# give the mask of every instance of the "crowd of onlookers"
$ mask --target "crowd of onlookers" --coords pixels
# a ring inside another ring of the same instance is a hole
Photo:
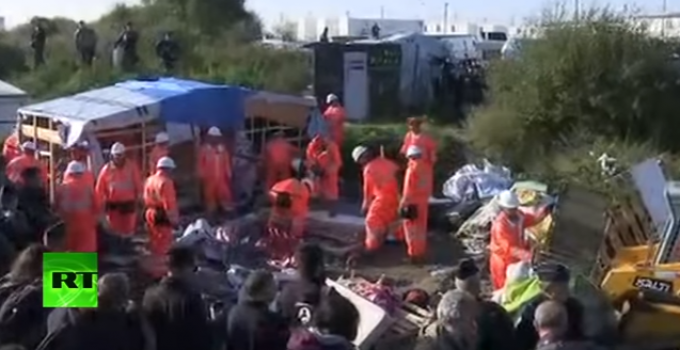
[[[133,70],[139,61],[137,49],[139,38],[139,33],[133,26],[132,22],[127,22],[114,43],[111,59],[114,65],[124,70]],[[96,31],[81,20],[74,34],[74,46],[78,55],[78,61],[83,66],[90,66],[97,56],[99,40]],[[166,32],[156,44],[155,51],[164,69],[169,72],[173,70],[179,58],[180,50],[179,45],[170,32]],[[36,68],[45,64],[45,51],[48,34],[42,22],[36,22],[33,28],[30,45],[33,53],[33,63]]]
[[[360,312],[349,300],[327,286],[323,250],[316,245],[307,243],[298,246],[295,257],[299,279],[280,286],[272,273],[264,270],[256,270],[250,273],[239,292],[237,304],[230,307],[215,308],[205,299],[195,280],[199,258],[190,247],[173,247],[169,253],[169,271],[167,276],[151,285],[138,298],[133,294],[129,277],[123,273],[113,272],[100,275],[98,287],[99,299],[97,308],[64,308],[50,309],[42,307],[42,253],[60,249],[59,234],[47,234],[42,244],[32,243],[18,255],[8,274],[0,280],[0,349],[99,350],[217,350],[338,350],[353,349],[360,322]],[[469,262],[464,262],[455,276],[456,288],[443,294],[435,309],[436,320],[424,329],[412,347],[418,350],[510,350],[597,349],[595,345],[584,338],[582,328],[583,306],[568,294],[569,271],[561,265],[548,265],[538,271],[544,293],[524,306],[516,325],[502,307],[480,296],[479,270]],[[412,298],[416,303],[423,298]]]

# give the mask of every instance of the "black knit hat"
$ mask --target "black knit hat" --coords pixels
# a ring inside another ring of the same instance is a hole
[[[461,280],[465,280],[478,274],[479,273],[479,269],[473,259],[465,259],[460,262],[456,271],[455,278]]]
[[[543,282],[554,283],[564,283],[569,282],[570,278],[570,270],[565,266],[561,264],[553,263],[546,263],[540,265],[536,267],[535,271],[537,276],[539,280]]]

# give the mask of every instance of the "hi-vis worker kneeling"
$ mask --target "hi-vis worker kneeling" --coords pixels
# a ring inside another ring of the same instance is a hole
[[[71,252],[97,252],[97,224],[100,218],[101,212],[92,186],[89,179],[84,176],[87,170],[86,165],[81,162],[75,161],[71,161],[66,168],[64,182],[58,186],[55,192],[54,206],[65,225],[66,232],[65,249]]]
[[[293,235],[294,237],[301,238],[304,232],[304,226],[309,210],[309,200],[311,196],[313,184],[311,180],[303,178],[304,173],[303,166],[303,160],[296,159],[291,163],[295,173],[293,177],[277,182],[270,190],[270,198],[272,202],[272,209],[269,220],[269,226],[278,228]]]
[[[427,245],[427,229],[429,198],[432,192],[432,168],[423,157],[423,152],[421,148],[414,145],[408,147],[405,155],[409,160],[405,175],[402,198],[399,211],[401,216],[404,220],[404,233],[408,249],[407,250],[409,258],[415,261],[421,260],[425,257]]]
[[[175,187],[170,173],[176,166],[174,161],[168,157],[162,157],[157,161],[155,173],[147,178],[144,188],[145,221],[147,225],[149,233],[149,247],[152,257],[152,265],[151,272],[154,277],[162,277],[165,273],[167,269],[166,255],[170,248],[173,240],[173,227],[178,224],[179,216]]]
[[[530,227],[540,222],[549,213],[553,205],[549,205],[544,208],[535,216],[529,213],[523,212],[519,209],[520,205],[519,200],[514,192],[510,190],[502,191],[498,196],[497,203],[501,210],[497,217],[492,221],[490,236],[490,269],[491,279],[495,290],[502,288],[505,285],[506,273],[507,268],[512,264],[522,261],[529,261],[531,258],[531,243],[529,239],[525,234],[525,229]]]
[[[362,214],[366,214],[365,227],[366,235],[364,245],[367,252],[373,252],[381,247],[390,229],[398,219],[399,199],[399,186],[397,178],[398,167],[396,163],[381,155],[377,155],[364,146],[356,146],[352,152],[352,158],[363,168],[363,193]]]
[[[126,149],[124,145],[117,142],[110,148],[111,159],[100,171],[95,188],[95,192],[97,195],[98,202],[103,204],[105,209],[109,226],[113,233],[126,237],[133,235],[135,233],[137,225],[137,206],[142,190],[142,181],[140,171],[135,163],[127,160],[125,155]]]

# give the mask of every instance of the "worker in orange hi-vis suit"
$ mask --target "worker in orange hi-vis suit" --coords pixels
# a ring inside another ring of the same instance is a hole
[[[3,146],[3,157],[5,158],[5,162],[8,163],[12,161],[15,158],[19,157],[21,154],[18,131],[14,130],[5,140]]]
[[[414,262],[421,262],[425,256],[427,247],[427,228],[429,199],[433,190],[431,173],[432,167],[427,164],[423,158],[423,152],[418,146],[412,145],[407,150],[406,155],[409,160],[405,175],[403,189],[403,193],[400,206],[400,212],[401,216],[404,220],[404,232],[407,245],[407,252],[410,259]]]
[[[15,158],[7,164],[6,171],[8,178],[12,181],[19,184],[23,182],[21,174],[28,168],[36,168],[40,169],[41,177],[45,185],[48,183],[48,177],[47,170],[44,164],[39,161],[36,156],[37,150],[35,143],[28,141],[21,145],[22,154]]]
[[[409,118],[408,121],[409,130],[406,134],[399,152],[405,156],[409,146],[414,145],[418,146],[423,151],[422,159],[433,166],[436,162],[437,150],[437,145],[434,139],[422,131],[422,124],[426,121],[422,118]]]
[[[58,186],[55,193],[54,207],[66,226],[65,250],[72,252],[97,252],[97,225],[100,219],[101,213],[93,187],[89,183],[87,179],[83,177],[87,168],[83,163],[76,161],[71,161],[66,168],[66,175],[63,183]]]
[[[310,143],[306,153],[307,163],[314,177],[314,186],[318,191],[327,208],[331,216],[335,215],[335,205],[339,196],[339,174],[342,164],[342,159],[338,145],[329,136],[316,136]]]
[[[291,163],[298,152],[297,148],[285,139],[285,134],[279,131],[274,134],[272,139],[268,141],[265,147],[265,152],[263,162],[263,166],[266,174],[265,179],[266,188],[269,189],[279,181],[287,179],[291,177]]]
[[[212,127],[208,130],[206,141],[201,147],[199,156],[198,175],[201,182],[203,193],[203,197],[205,208],[209,215],[214,216],[220,208],[224,210],[231,210],[232,202],[231,180],[232,176],[232,167],[230,154],[222,141],[222,132],[216,127]]]
[[[490,273],[493,286],[497,290],[503,287],[505,283],[507,268],[512,264],[522,261],[529,261],[531,258],[531,243],[525,233],[525,229],[530,227],[540,222],[550,211],[552,205],[549,205],[539,211],[536,216],[523,212],[519,209],[520,203],[516,195],[513,191],[507,190],[500,193],[497,198],[497,203],[501,210],[497,217],[492,221],[489,247],[490,253]]]
[[[142,184],[141,175],[137,165],[133,162],[127,160],[125,155],[126,149],[124,145],[120,143],[115,143],[110,149],[111,159],[100,171],[95,188],[95,192],[97,196],[98,202],[103,204],[107,218],[109,228],[115,233],[124,237],[129,237],[135,233],[137,226],[137,205],[142,193]]]
[[[329,135],[338,146],[341,148],[344,140],[344,126],[346,119],[346,113],[344,108],[341,104],[338,97],[334,94],[329,94],[327,97],[326,102],[328,106],[323,114],[325,120],[329,128]]]
[[[161,158],[169,156],[169,135],[165,132],[159,132],[155,137],[155,144],[149,154],[148,159],[148,172],[151,176],[156,173],[156,167],[158,162]]]
[[[367,252],[373,252],[381,247],[392,226],[398,222],[399,200],[399,186],[397,178],[398,167],[396,163],[386,158],[382,155],[377,155],[364,146],[356,146],[352,152],[352,159],[363,167],[363,194],[362,213],[366,215],[365,227],[366,235],[364,246]]]
[[[304,232],[305,223],[309,210],[309,202],[311,195],[313,185],[311,180],[303,178],[303,162],[299,159],[294,159],[291,166],[294,170],[294,176],[276,183],[269,191],[270,198],[273,206],[269,220],[269,226],[280,228],[296,237],[301,238]]]
[[[92,189],[95,185],[95,177],[93,171],[89,167],[89,154],[90,156],[89,142],[84,140],[77,143],[70,148],[70,152],[71,160],[82,163],[85,167],[85,171],[78,176],[83,179],[84,183],[88,183]],[[64,176],[64,182],[71,174],[65,171]]]
[[[167,268],[166,255],[172,245],[173,239],[173,227],[178,224],[179,216],[176,193],[174,183],[171,177],[171,172],[176,166],[174,161],[168,157],[162,157],[157,161],[155,173],[147,178],[144,188],[145,221],[149,231],[149,249],[151,253],[153,261],[151,274],[159,278],[165,275]]]

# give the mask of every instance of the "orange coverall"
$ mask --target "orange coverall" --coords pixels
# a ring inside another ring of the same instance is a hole
[[[291,177],[291,164],[294,156],[297,151],[296,147],[283,138],[275,138],[267,143],[265,150],[265,156],[264,163],[266,174],[266,188],[272,188],[277,182]]]
[[[231,158],[228,152],[224,146],[214,146],[209,144],[205,144],[201,147],[199,155],[198,174],[202,184],[203,189],[204,203],[208,212],[212,213],[216,211],[219,206],[223,206],[227,210],[232,203],[231,182],[232,175]]]
[[[95,190],[98,202],[104,205],[122,205],[129,206],[131,210],[121,210],[114,208],[106,208],[107,221],[108,221],[111,229],[117,234],[127,236],[134,234],[136,230],[137,218],[136,204],[142,189],[141,177],[140,172],[136,164],[132,161],[126,160],[124,165],[120,167],[115,166],[112,162],[107,163],[101,170],[96,183]]]
[[[315,184],[314,188],[320,192],[322,198],[328,200],[337,200],[339,195],[339,172],[342,165],[342,159],[338,145],[334,142],[330,140],[325,142],[317,136],[310,143],[306,153],[307,163],[311,166],[316,166],[323,170],[325,174],[320,178],[315,178]]]
[[[158,170],[156,173],[148,177],[144,186],[144,204],[146,208],[145,217],[149,232],[149,248],[153,258],[156,263],[152,272],[155,277],[159,277],[165,274],[166,270],[166,266],[165,257],[173,242],[173,224],[178,223],[179,217],[175,187],[173,181],[164,171]],[[158,214],[164,212],[169,222],[157,222],[156,218]]]
[[[344,108],[340,105],[330,105],[324,112],[323,116],[326,121],[329,128],[329,133],[332,140],[333,140],[340,148],[344,140],[344,126],[346,118],[346,113]]]
[[[24,153],[13,159],[7,166],[6,171],[7,176],[10,180],[16,183],[22,183],[23,179],[21,177],[23,171],[30,168],[36,168],[40,169],[41,176],[45,184],[49,183],[48,182],[48,177],[47,170],[44,164],[39,161],[33,154]]]
[[[3,155],[7,164],[22,154],[20,148],[18,132],[14,132],[8,136],[4,142],[3,147]]]
[[[55,207],[66,227],[66,250],[72,252],[97,252],[97,226],[100,210],[93,187],[89,185],[88,180],[82,176],[68,176],[63,183],[58,186],[55,192]]]
[[[422,132],[416,134],[412,131],[408,131],[405,136],[402,145],[400,149],[400,154],[405,155],[408,148],[412,145],[418,146],[423,151],[423,155],[422,159],[426,160],[430,165],[434,165],[436,161],[437,151],[437,145],[433,138],[426,134]]]
[[[405,174],[402,202],[403,205],[415,205],[417,214],[416,219],[404,221],[404,229],[405,237],[408,248],[408,255],[411,257],[421,257],[425,255],[427,246],[427,228],[428,218],[429,198],[432,192],[432,167],[422,159],[410,159]]]
[[[385,238],[390,227],[398,218],[399,200],[399,185],[396,175],[399,167],[392,161],[383,157],[379,157],[372,160],[365,165],[363,169],[363,202],[362,206],[367,212],[365,224],[366,228],[365,248],[369,251],[373,251],[380,248]]]
[[[309,211],[309,200],[311,195],[309,190],[306,185],[296,178],[288,178],[277,183],[272,187],[269,194],[273,205],[269,220],[270,225],[279,226],[290,227],[290,233],[296,237],[303,237],[305,221]],[[278,193],[288,193],[291,197],[291,207],[288,209],[276,207],[276,198]]]
[[[92,189],[95,185],[95,178],[94,174],[90,168],[88,160],[89,155],[89,151],[85,150],[81,148],[74,148],[71,153],[71,159],[82,163],[88,168],[80,177],[84,179],[85,183],[89,184]],[[63,181],[73,177],[69,174],[65,174]]]
[[[148,156],[148,173],[151,175],[155,173],[157,165],[158,160],[169,155],[169,150],[167,146],[161,145],[154,145]]]
[[[523,260],[529,260],[531,257],[529,242],[525,239],[524,233],[524,229],[535,225],[538,221],[539,216],[519,212],[520,218],[517,222],[513,222],[505,212],[501,212],[492,222],[490,234],[490,271],[492,283],[495,290],[505,287],[506,271],[509,265],[516,263]]]

